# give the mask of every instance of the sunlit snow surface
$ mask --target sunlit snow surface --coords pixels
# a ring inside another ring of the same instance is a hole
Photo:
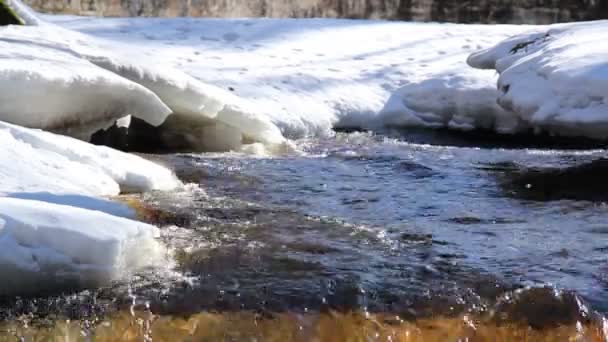
[[[92,64],[68,47],[69,35],[51,26],[9,26],[0,28],[0,120],[28,127],[47,129],[87,140],[94,132],[112,125],[114,121],[128,114],[132,114],[155,125],[162,123],[171,111],[157,96],[148,89]],[[77,43],[85,49],[89,43],[81,38]]]
[[[503,108],[511,111],[523,121],[536,128],[563,135],[573,135],[604,139],[608,138],[608,68],[607,21],[555,25],[539,28],[532,32],[516,36],[504,41],[489,49],[475,53],[468,60],[473,67],[495,69],[500,73],[498,84],[500,91],[498,102]]]
[[[139,192],[155,190],[168,190],[173,189],[180,184],[170,170],[140,157],[117,151],[106,147],[96,146],[71,138],[37,130],[29,129],[0,122],[0,144],[3,148],[0,153],[0,195],[15,192],[36,192],[73,193],[92,196],[116,195],[121,192]]]
[[[36,294],[68,288],[103,285],[124,275],[128,272],[157,264],[162,260],[163,253],[161,245],[155,239],[160,234],[156,227],[93,210],[88,210],[38,201],[0,197],[0,274],[2,278],[0,285],[0,295],[23,294]]]
[[[495,120],[501,128],[513,125],[497,105],[496,76],[494,72],[474,69],[466,65],[466,58],[471,52],[488,47],[509,36],[527,30],[522,26],[497,26],[317,19],[176,19],[142,18],[98,19],[67,16],[43,16],[47,20],[60,26],[112,41],[113,48],[156,65],[169,65],[206,83],[218,86],[239,96],[247,108],[266,115],[289,137],[326,134],[331,127],[353,127],[374,128],[390,125],[451,126],[470,128],[476,125],[491,128]]]

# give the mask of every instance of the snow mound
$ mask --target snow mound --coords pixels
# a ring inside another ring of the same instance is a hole
[[[471,130],[480,128],[492,130],[503,133],[513,132],[520,129],[521,124],[513,115],[496,104],[497,91],[494,78],[486,72],[476,72],[456,67],[451,72],[435,73],[428,79],[406,85],[393,93],[380,113],[381,122],[384,126],[393,127],[413,127],[446,128],[461,130]]]
[[[430,55],[426,57],[429,61],[412,77],[405,78],[403,86],[392,93],[389,99],[380,112],[380,124],[391,127],[415,127],[448,128],[462,130],[470,130],[480,128],[493,130],[504,133],[512,132],[522,129],[522,125],[516,117],[496,104],[497,91],[495,85],[496,79],[493,72],[471,69],[465,63],[473,43],[481,43],[486,44],[495,43],[511,32],[518,32],[522,28],[510,26],[483,27],[484,34],[476,36],[457,25],[446,25],[446,30],[438,33],[435,39],[429,38],[429,48],[435,49],[435,55],[439,52],[439,56]]]
[[[95,211],[31,200],[0,197],[0,273],[2,277],[0,284],[0,296],[20,294],[39,294],[43,283],[43,292],[50,292],[68,288],[97,287],[126,276],[131,272],[159,264],[165,255],[163,249],[156,239],[159,235],[157,227]]]
[[[155,190],[170,190],[182,185],[170,170],[137,156],[117,151],[106,147],[96,146],[71,138],[37,130],[29,129],[6,123],[0,122],[0,157],[0,195],[12,193],[29,192],[73,193],[92,196],[101,196],[116,195],[122,192],[139,192]]]
[[[510,38],[488,49],[473,53],[467,61],[471,66],[479,68],[493,68],[501,74],[498,80],[498,104],[537,131],[567,136],[581,136],[598,139],[608,139],[608,44],[604,44],[608,38],[608,21],[554,25]]]
[[[63,43],[65,37],[52,26],[8,26],[0,28],[0,120],[28,127],[39,128],[68,135],[86,140],[97,130],[108,127],[121,117],[131,114],[155,125],[162,123],[171,111],[156,95],[146,88],[92,64]]]

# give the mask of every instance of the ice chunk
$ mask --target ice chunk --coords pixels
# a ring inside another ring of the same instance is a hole
[[[74,193],[94,196],[115,195],[121,192],[160,190],[169,190],[178,187],[180,183],[171,171],[166,168],[137,156],[121,152],[105,147],[92,145],[75,139],[38,130],[29,129],[6,123],[0,122],[0,157],[0,194],[28,192]]]
[[[0,28],[0,120],[28,127],[41,128],[88,140],[91,134],[100,129],[112,125],[115,120],[130,114],[145,120],[154,125],[162,123],[171,111],[154,93],[144,87],[94,65],[80,57],[78,53],[65,46],[60,32],[52,26],[10,26]]]
[[[159,234],[158,228],[146,224],[114,216],[101,212],[31,200],[0,197],[0,273],[2,277],[0,284],[0,295],[30,294],[85,287],[97,287],[126,276],[131,272],[137,271],[149,266],[159,265],[162,261],[164,254],[163,248],[156,240]]]
[[[471,55],[468,61],[473,67],[494,68],[501,74],[498,80],[498,102],[500,106],[510,111],[537,131],[545,131],[554,134],[604,139],[608,139],[608,45],[604,43],[608,38],[608,21],[555,25],[508,39],[490,48]]]

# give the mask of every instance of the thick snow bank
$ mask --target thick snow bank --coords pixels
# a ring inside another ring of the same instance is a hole
[[[181,185],[169,169],[137,157],[104,147],[96,146],[68,137],[0,122],[0,223],[0,295],[33,294],[85,287],[96,287],[121,278],[148,266],[158,266],[164,256],[162,245],[155,239],[159,233],[155,227],[128,219],[136,217],[134,211],[125,205],[95,197],[105,195],[115,195],[122,191],[170,190]]]
[[[24,126],[49,130],[81,138],[88,139],[93,132],[112,125],[115,120],[128,114],[132,114],[154,125],[162,123],[171,111],[157,96],[147,89],[92,64],[64,44],[65,35],[50,26],[9,26],[0,28],[0,120]]]
[[[452,27],[436,34],[436,39],[428,37],[429,49],[434,49],[436,54],[427,65],[433,65],[416,73],[416,77],[408,78],[405,85],[393,93],[380,113],[382,123],[386,126],[418,126],[436,128],[449,128],[461,130],[470,130],[478,128],[488,129],[503,133],[514,132],[525,128],[517,117],[497,104],[496,99],[498,92],[495,85],[496,81],[496,73],[468,68],[465,62],[472,48],[476,49],[494,43],[508,35],[520,32],[526,28],[519,26],[484,26],[468,25],[464,28],[457,25],[447,25]],[[475,34],[468,29],[476,30]]]
[[[142,53],[140,47],[98,39],[49,24],[33,27],[12,27],[4,29],[0,72],[6,68],[4,82],[0,77],[0,90],[10,90],[1,93],[14,99],[0,108],[0,119],[30,127],[42,128],[86,139],[95,131],[109,126],[117,119],[129,114],[144,120],[154,126],[163,123],[169,113],[173,114],[171,124],[163,128],[170,135],[180,133],[193,139],[189,139],[193,149],[239,149],[244,142],[260,142],[270,146],[280,145],[285,141],[278,128],[261,112],[227,90],[206,84],[160,60]],[[37,106],[26,105],[25,99],[34,99]],[[8,79],[19,81],[16,86],[9,87]]]
[[[474,70],[466,66],[466,58],[471,52],[494,44],[525,29],[520,26],[495,26],[348,20],[310,19],[165,19],[142,18],[97,19],[66,16],[44,16],[58,25],[112,41],[115,50],[144,55],[152,64],[165,63],[207,84],[212,84],[239,97],[242,101],[239,112],[265,113],[288,137],[326,134],[333,127],[355,127],[374,128],[384,125],[419,124],[431,126],[446,125],[469,127],[477,125],[507,127],[513,124],[505,116],[505,112],[495,104],[496,93],[494,72]],[[218,120],[230,126],[232,118],[223,120],[218,113]],[[385,108],[386,100],[395,92],[394,96]],[[382,118],[377,116],[384,106]],[[126,73],[119,73],[133,80]],[[152,89],[148,83],[141,83]]]
[[[100,286],[148,266],[158,265],[164,254],[162,247],[155,239],[159,234],[158,228],[146,224],[114,216],[101,212],[31,200],[0,197],[0,273],[2,280],[0,284],[0,295],[29,294],[54,291],[67,288]]]
[[[510,38],[488,49],[472,54],[467,62],[473,67],[496,69],[500,74],[498,81],[498,102],[501,107],[513,112],[516,117],[538,131],[546,131],[556,134],[604,139],[608,138],[608,43],[608,21],[593,22],[550,26],[545,28]]]
[[[121,192],[160,190],[169,190],[181,185],[170,170],[137,156],[116,151],[106,147],[96,146],[71,138],[0,122],[0,166],[0,195],[4,194],[26,192],[47,192],[63,194],[70,193],[93,196],[115,195]]]

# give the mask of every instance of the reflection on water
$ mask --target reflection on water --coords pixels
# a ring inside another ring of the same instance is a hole
[[[194,183],[181,192],[149,194],[122,198],[138,209],[141,218],[162,227],[162,240],[172,249],[176,272],[162,275],[157,271],[135,275],[130,283],[117,283],[110,287],[47,298],[0,298],[0,317],[4,322],[3,331],[12,334],[49,334],[56,337],[92,331],[98,339],[140,339],[146,334],[158,340],[191,335],[198,339],[329,340],[389,338],[393,340],[438,340],[465,338],[472,340],[562,340],[574,337],[594,341],[604,337],[604,320],[593,311],[608,312],[607,224],[601,177],[606,166],[604,150],[559,150],[479,147],[413,143],[370,134],[355,133],[298,142],[303,154],[266,158],[227,154],[186,154],[155,157],[172,166],[183,180]]]

